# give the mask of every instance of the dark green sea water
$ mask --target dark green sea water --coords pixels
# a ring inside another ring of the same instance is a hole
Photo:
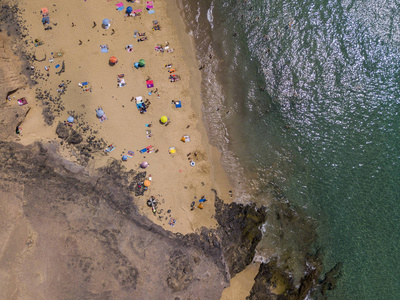
[[[210,131],[210,140],[224,152],[223,161],[230,175],[239,188],[235,196],[241,201],[252,201],[267,204],[270,199],[266,183],[274,182],[282,188],[291,204],[316,222],[318,239],[314,246],[323,248],[324,269],[329,270],[338,262],[344,262],[343,275],[336,289],[328,294],[330,299],[400,299],[400,293],[400,187],[400,108],[400,18],[398,1],[273,1],[263,0],[233,1],[208,1],[184,1],[190,29],[196,39],[199,58],[204,66],[203,98],[205,119]],[[296,225],[284,240],[273,235],[276,224],[272,221],[265,225],[265,237],[259,253],[279,255],[289,248],[293,255],[301,255],[303,238],[295,238],[309,234],[295,231],[308,230]],[[239,184],[239,174],[252,178]]]

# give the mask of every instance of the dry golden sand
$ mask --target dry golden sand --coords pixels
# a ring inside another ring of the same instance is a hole
[[[222,197],[227,198],[230,187],[220,167],[218,153],[208,145],[204,128],[201,123],[200,96],[200,72],[194,57],[192,45],[185,45],[186,51],[182,48],[183,28],[181,34],[176,30],[182,20],[167,17],[167,6],[176,5],[171,1],[154,1],[156,14],[149,15],[145,9],[145,2],[129,4],[135,9],[143,9],[141,17],[125,17],[123,12],[118,12],[115,5],[117,1],[94,1],[73,0],[69,1],[20,1],[20,6],[24,8],[23,18],[27,21],[30,39],[40,38],[45,44],[33,49],[38,59],[62,51],[62,58],[55,57],[54,62],[35,62],[35,67],[46,73],[45,66],[50,67],[48,80],[38,83],[41,90],[51,90],[53,95],[63,79],[72,81],[62,99],[65,109],[52,127],[43,125],[40,105],[34,102],[33,92],[27,92],[32,109],[22,126],[22,143],[27,144],[39,139],[46,140],[55,139],[55,127],[58,122],[66,120],[68,116],[67,111],[76,111],[93,129],[98,130],[97,137],[115,145],[116,149],[108,156],[97,154],[91,164],[93,168],[106,164],[110,157],[118,159],[130,149],[136,153],[125,164],[128,169],[137,169],[142,161],[147,161],[151,165],[145,170],[152,176],[152,183],[145,195],[135,200],[143,213],[166,229],[174,232],[189,233],[202,226],[211,227],[217,225],[212,216],[214,212],[214,196],[210,189],[215,188]],[[145,204],[149,196],[154,196],[161,201],[160,209],[171,210],[171,216],[177,220],[175,227],[168,226],[168,220],[159,221]],[[152,102],[146,114],[140,114],[131,98],[140,96]],[[48,7],[53,29],[45,31],[41,23],[41,7]],[[166,64],[171,64],[182,79],[171,84]],[[204,194],[207,199],[203,209],[190,210],[190,203],[199,199]],[[145,81],[150,76],[159,94],[149,96]],[[102,106],[108,119],[101,124],[96,117],[94,110]],[[155,51],[155,45],[167,43],[175,51],[162,53]],[[133,36],[135,30],[146,33],[148,41],[138,42]],[[140,154],[138,150],[152,144],[159,153]],[[56,75],[55,65],[65,60],[66,71],[60,75]],[[84,92],[77,84],[89,80],[93,92]],[[117,74],[125,74],[126,87],[117,87]],[[172,120],[168,127],[159,124],[159,118],[165,114]],[[138,70],[132,64],[142,58],[146,60],[146,67]],[[106,30],[100,26],[104,18],[111,19],[111,27]],[[161,25],[161,31],[152,31],[152,20],[158,20]],[[116,56],[119,62],[114,66],[108,66],[109,56]],[[184,106],[178,109],[171,104],[171,100],[181,100]],[[100,45],[109,45],[109,53],[100,53]],[[182,135],[189,135],[191,140],[188,144],[180,141]],[[168,153],[169,147],[175,147],[178,153],[172,155]],[[134,50],[128,53],[124,47],[132,43]],[[197,164],[191,168],[188,153]],[[146,129],[151,129],[152,137],[146,138]],[[152,124],[152,128],[146,128],[145,123]],[[62,149],[63,154],[68,153],[68,149]],[[93,21],[98,25],[92,29]],[[191,40],[187,35],[185,43]],[[194,157],[195,150],[199,154]]]

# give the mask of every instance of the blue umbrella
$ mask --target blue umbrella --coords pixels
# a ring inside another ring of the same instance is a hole
[[[139,64],[140,63],[136,62],[135,61],[134,66],[137,70],[139,68]]]
[[[131,13],[133,10],[134,9],[130,6],[128,6],[126,10],[126,13]]]
[[[127,155],[123,155],[122,158],[123,161],[127,161],[128,157]]]
[[[110,23],[109,19],[105,19],[102,21],[102,25],[105,27],[108,27]]]
[[[71,116],[70,117],[69,116],[67,120],[69,123],[73,123],[74,122],[74,118]]]
[[[104,112],[102,109],[98,109],[96,112],[97,117],[99,118],[103,117],[105,113]]]

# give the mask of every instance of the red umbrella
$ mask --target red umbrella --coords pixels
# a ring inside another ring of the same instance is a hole
[[[113,57],[110,57],[109,62],[112,64],[114,64],[118,62],[117,58],[115,56],[111,56]]]

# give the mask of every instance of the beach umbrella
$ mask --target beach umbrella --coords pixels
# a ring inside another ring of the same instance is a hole
[[[134,9],[130,6],[128,6],[126,10],[126,14],[127,12],[128,14],[132,12],[133,10]]]
[[[144,169],[148,167],[149,166],[148,162],[145,161],[141,163],[140,167]]]
[[[135,61],[134,66],[137,70],[139,68],[139,64],[140,63],[136,62]]]
[[[103,27],[107,29],[110,25],[110,20],[108,19],[103,19],[102,23]]]
[[[145,60],[144,59],[140,59],[139,62],[139,67],[145,67]]]
[[[128,157],[127,155],[123,155],[122,158],[123,161],[127,161]]]
[[[150,186],[151,182],[149,180],[145,180],[144,183],[145,188],[146,187]]]
[[[169,153],[172,154],[176,153],[176,149],[174,147],[170,147],[169,149]]]
[[[112,65],[113,64],[117,63],[118,60],[117,59],[115,56],[111,56],[113,57],[110,57],[109,61]]]
[[[105,113],[104,112],[102,109],[98,109],[96,112],[97,117],[99,118],[103,117]]]
[[[162,116],[160,119],[161,123],[165,124],[168,120],[169,119],[165,116]]]
[[[74,122],[74,119],[71,115],[69,118],[68,116],[67,122],[72,123]]]
[[[147,200],[147,205],[150,207],[154,207],[156,204],[156,200],[153,198],[149,198],[151,199]]]

